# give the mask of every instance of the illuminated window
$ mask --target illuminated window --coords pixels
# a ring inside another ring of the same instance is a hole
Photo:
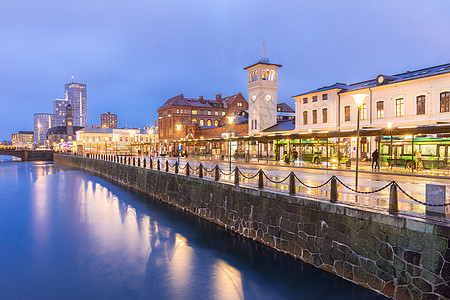
[[[450,110],[450,92],[444,92],[440,94],[440,111],[441,113],[445,112],[449,112]]]
[[[312,113],[312,122],[313,124],[317,124],[317,110],[313,110]]]
[[[212,126],[212,121],[211,120],[207,120],[207,126]]]
[[[202,118],[199,123],[200,126],[204,126],[204,121]]]
[[[398,98],[400,99],[396,99],[395,103],[396,109],[396,117],[399,117],[404,116],[404,99],[402,98]]]
[[[219,112],[217,111],[215,111],[215,115],[218,116],[219,114]]]
[[[384,118],[384,103],[383,101],[379,101],[376,103],[377,111],[377,118],[379,119]]]
[[[226,112],[222,111],[222,116],[225,116],[225,113]]]
[[[416,100],[417,106],[417,115],[420,115],[425,114],[425,95],[419,95],[421,96],[417,96]]]
[[[237,106],[242,106],[242,103],[239,102],[238,104],[237,102]]]
[[[258,80],[258,70],[256,70],[249,73],[249,82],[252,82]]]
[[[345,121],[350,121],[350,106],[346,106],[345,105],[344,110]]]
[[[366,120],[367,118],[367,108],[366,103],[364,103],[361,105],[360,112],[360,120]]]
[[[303,125],[307,125],[308,121],[307,120],[307,115],[308,115],[307,111],[304,111],[303,114]]]
[[[327,123],[327,108],[323,108],[325,109],[322,109],[322,121],[323,123]]]
[[[212,114],[211,111],[208,111],[208,115],[211,115]]]
[[[273,81],[274,81],[274,72],[275,71],[271,70],[266,69],[268,70],[263,70],[262,73],[262,80]]]
[[[197,119],[192,119],[192,123],[197,123]]]
[[[179,109],[177,109],[177,114],[179,114]]]
[[[214,126],[218,126],[218,122],[219,124],[218,120],[215,120],[214,122]]]
[[[192,115],[197,115],[197,110],[192,110]]]

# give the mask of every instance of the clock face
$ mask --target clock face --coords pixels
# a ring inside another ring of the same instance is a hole
[[[384,81],[384,77],[383,76],[379,76],[378,79],[378,83],[380,83],[380,84]]]
[[[68,124],[70,127],[72,124],[72,122],[69,121]]]
[[[252,101],[255,102],[256,102],[256,97],[257,99],[256,95],[253,95],[252,97]]]
[[[266,94],[265,99],[267,100],[265,101],[269,101],[268,102],[272,100],[272,96],[270,94]]]

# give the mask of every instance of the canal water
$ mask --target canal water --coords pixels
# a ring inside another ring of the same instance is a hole
[[[384,297],[254,242],[141,194],[132,192],[93,175],[52,163],[42,162],[0,162],[0,299],[380,299]]]

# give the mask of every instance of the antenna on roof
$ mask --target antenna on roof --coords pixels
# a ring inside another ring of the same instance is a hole
[[[261,62],[265,62],[267,63],[269,62],[269,58],[266,57],[265,47],[264,38],[262,38],[262,55]]]

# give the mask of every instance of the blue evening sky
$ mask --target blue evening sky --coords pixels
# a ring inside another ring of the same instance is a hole
[[[169,98],[183,92],[184,96],[214,98],[218,92],[225,96],[241,92],[247,98],[247,74],[242,68],[255,62],[261,57],[261,38],[265,39],[266,53],[271,62],[282,64],[279,74],[278,101],[293,104],[293,95],[337,82],[351,83],[370,79],[381,73],[392,74],[450,62],[450,0],[392,0],[290,1],[224,0],[220,1],[138,0],[82,0],[78,1],[54,0],[0,0],[0,139],[11,139],[11,134],[21,130],[32,130],[34,112],[52,112],[52,100],[64,97],[64,84],[70,82],[73,74],[75,81],[88,84],[88,125],[99,125],[101,113],[109,111],[118,114],[119,126],[139,127],[153,124],[157,116],[156,110]]]

